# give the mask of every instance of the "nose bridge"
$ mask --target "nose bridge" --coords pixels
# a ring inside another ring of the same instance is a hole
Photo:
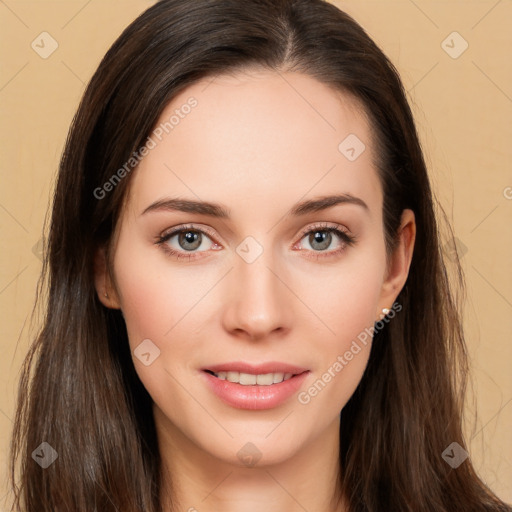
[[[289,291],[280,279],[286,282],[285,276],[279,277],[282,267],[278,264],[270,246],[266,247],[253,237],[247,237],[237,248],[230,283],[231,291],[228,295],[230,299],[230,303],[226,305],[225,327],[230,330],[242,330],[252,337],[263,337],[278,329],[289,328],[291,315],[290,309]]]

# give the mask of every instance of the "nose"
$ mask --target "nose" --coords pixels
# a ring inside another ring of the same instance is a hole
[[[225,291],[222,295],[225,301],[223,305],[223,325],[226,331],[239,337],[251,340],[259,340],[284,335],[291,329],[292,321],[294,295],[287,286],[287,275],[282,266],[276,265],[270,251],[263,251],[262,255],[251,264],[240,257],[236,256],[233,270],[228,274],[225,285]]]

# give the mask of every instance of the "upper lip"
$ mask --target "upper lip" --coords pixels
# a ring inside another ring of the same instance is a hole
[[[232,371],[256,375],[260,375],[272,373],[284,373],[301,374],[309,369],[286,363],[276,362],[268,362],[257,364],[252,364],[245,362],[227,362],[201,368],[204,370],[209,370],[215,373],[223,371]]]

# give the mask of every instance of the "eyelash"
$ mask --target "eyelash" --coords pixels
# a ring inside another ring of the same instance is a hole
[[[318,253],[313,256],[310,255],[306,257],[316,260],[338,256],[340,254],[345,251],[346,247],[352,247],[357,241],[357,237],[349,234],[337,224],[331,224],[321,223],[301,232],[299,241],[303,239],[306,235],[313,233],[320,232],[335,233],[342,241],[342,246],[336,250],[330,251],[316,251],[306,250],[307,253]],[[201,233],[206,235],[214,241],[215,237],[213,233],[206,228],[197,228],[192,225],[184,225],[176,228],[171,231],[163,233],[156,238],[156,245],[161,246],[165,253],[179,260],[184,259],[190,261],[202,256],[196,256],[198,252],[188,254],[177,251],[171,248],[166,242],[171,239],[174,235],[190,231]],[[199,251],[203,253],[208,251]]]

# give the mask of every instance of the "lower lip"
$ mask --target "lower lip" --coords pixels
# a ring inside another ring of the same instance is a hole
[[[299,389],[304,380],[309,373],[309,370],[304,372],[280,383],[269,385],[243,385],[226,380],[222,380],[207,372],[203,371],[206,380],[212,391],[227,404],[235,408],[257,410],[268,409],[276,407],[284,402]]]

